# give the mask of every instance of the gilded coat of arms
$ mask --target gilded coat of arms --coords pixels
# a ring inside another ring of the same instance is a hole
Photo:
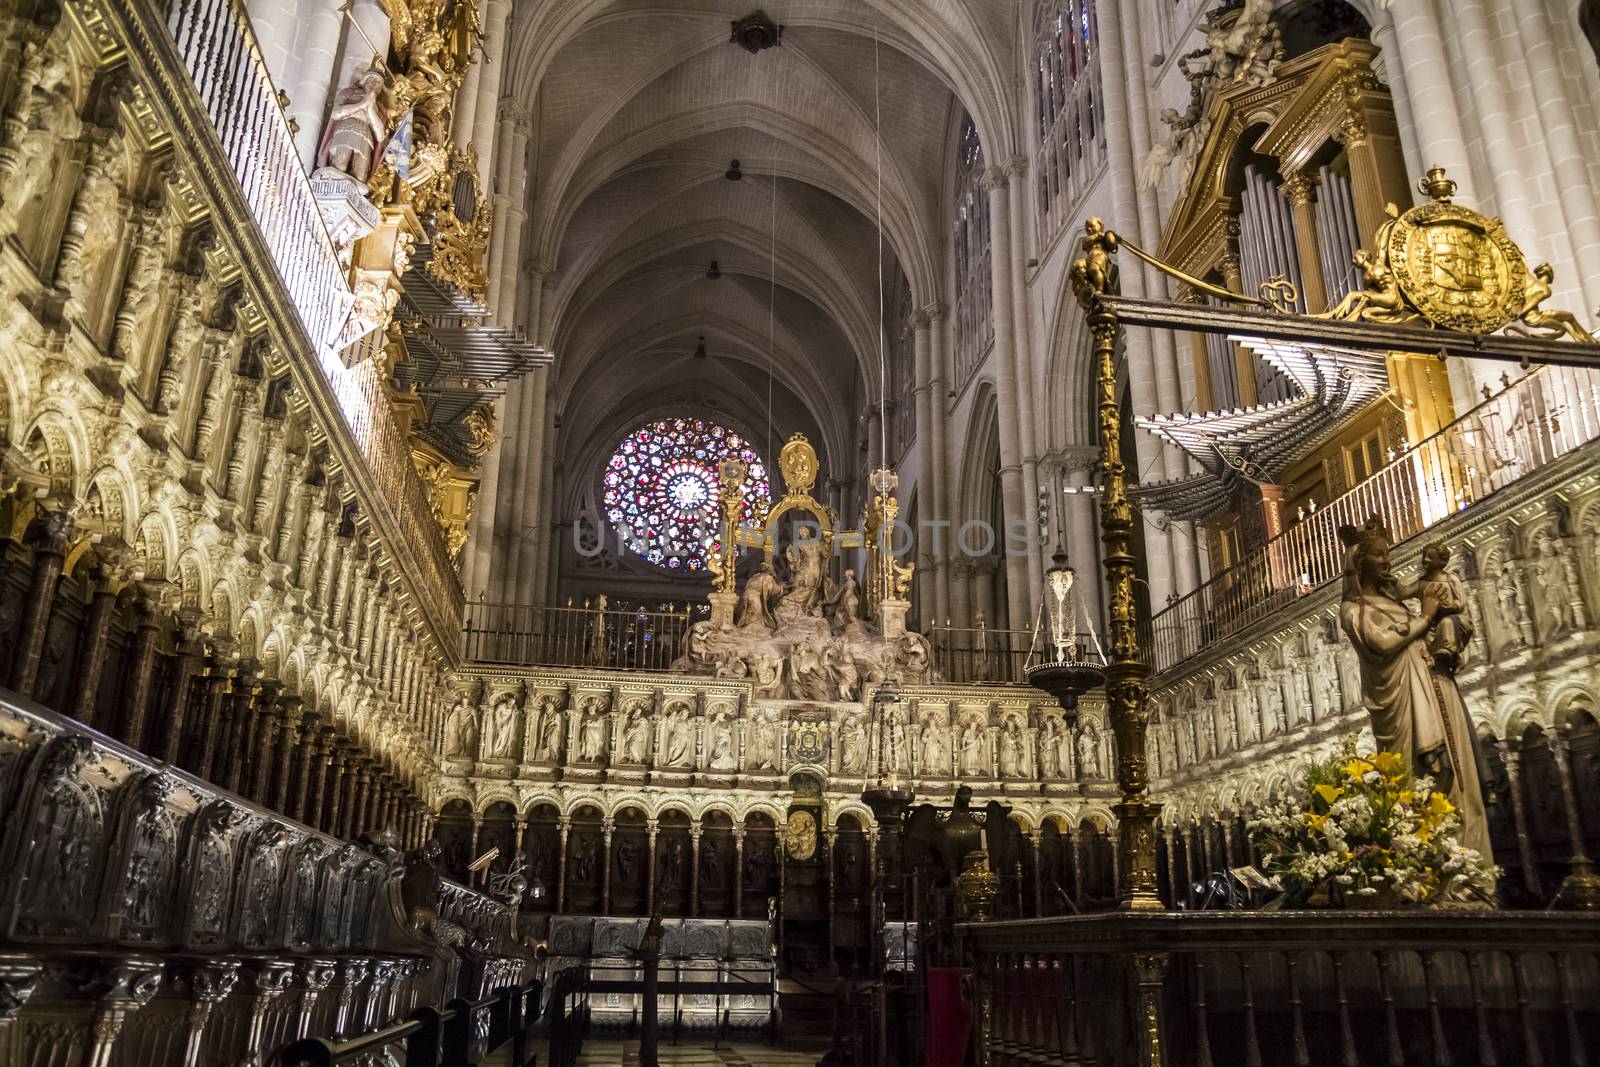
[[[1336,307],[1318,317],[1344,321],[1362,321],[1398,325],[1421,319],[1437,328],[1488,335],[1509,326],[1522,335],[1550,338],[1564,336],[1591,344],[1595,338],[1569,312],[1541,307],[1552,294],[1553,271],[1548,263],[1530,270],[1525,258],[1500,221],[1451,202],[1457,185],[1435,166],[1417,187],[1432,200],[1402,213],[1391,203],[1370,251],[1356,251],[1354,260],[1362,275],[1363,287],[1349,293]]]
[[[829,720],[823,715],[818,717],[800,716],[791,719],[791,741],[790,750],[793,761],[800,763],[826,763],[829,747]]]

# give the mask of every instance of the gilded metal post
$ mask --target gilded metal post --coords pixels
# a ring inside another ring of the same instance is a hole
[[[1122,799],[1114,808],[1119,820],[1120,852],[1119,902],[1122,910],[1162,910],[1157,887],[1155,827],[1161,807],[1149,800],[1145,740],[1150,708],[1144,680],[1150,671],[1139,647],[1134,595],[1135,561],[1130,549],[1134,519],[1121,452],[1121,425],[1116,393],[1116,353],[1120,321],[1098,298],[1118,293],[1117,266],[1114,259],[1119,240],[1097,217],[1087,220],[1078,258],[1072,267],[1072,282],[1094,337],[1099,437],[1102,470],[1101,519],[1103,554],[1109,592],[1111,655],[1105,670],[1108,705],[1117,744],[1117,776]]]

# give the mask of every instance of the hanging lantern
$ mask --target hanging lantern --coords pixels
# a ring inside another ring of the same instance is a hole
[[[1059,546],[1046,573],[1042,601],[1042,633],[1037,633],[1034,648],[1040,659],[1024,668],[1028,683],[1054,696],[1070,716],[1075,714],[1078,698],[1085,692],[1103,686],[1105,659],[1086,617],[1081,631],[1078,624],[1078,600],[1072,595],[1076,572],[1068,564],[1066,553]]]

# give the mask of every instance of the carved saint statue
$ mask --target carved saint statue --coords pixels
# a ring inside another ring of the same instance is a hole
[[[984,773],[982,765],[983,728],[978,722],[972,722],[966,727],[961,740],[961,769],[963,774],[975,776]]]
[[[1041,727],[1038,742],[1038,760],[1041,776],[1046,779],[1060,777],[1060,750],[1061,728],[1058,719],[1051,717],[1046,719]]]
[[[1078,742],[1079,764],[1079,778],[1099,778],[1103,776],[1099,733],[1092,727],[1086,726],[1080,730]]]
[[[606,748],[607,720],[602,701],[598,698],[592,697],[584,701],[583,709],[584,715],[581,727],[578,758],[584,762],[597,762],[603,757]]]
[[[686,710],[681,708],[671,714],[669,721],[666,725],[666,743],[664,755],[664,761],[667,766],[684,767],[691,765],[694,753],[693,725]]]
[[[747,754],[749,767],[756,771],[773,769],[776,765],[776,730],[773,724],[764,719],[757,718],[751,723]]]
[[[629,763],[642,764],[648,762],[651,740],[651,725],[647,716],[647,702],[637,701],[629,709],[627,724],[624,729],[623,748],[623,759]]]
[[[736,624],[739,629],[757,629],[769,632],[775,628],[776,622],[773,613],[773,605],[782,594],[782,586],[775,573],[772,559],[769,554],[764,559],[760,570],[748,580],[741,598],[739,613]]]
[[[1435,670],[1426,642],[1443,614],[1459,612],[1459,607],[1446,609],[1436,595],[1443,565],[1430,568],[1436,575],[1407,590],[1401,589],[1390,571],[1388,534],[1375,518],[1359,529],[1344,526],[1339,534],[1347,549],[1340,621],[1359,659],[1361,690],[1379,750],[1401,753],[1419,774],[1429,775],[1454,804],[1462,820],[1459,842],[1489,860],[1491,851],[1472,725],[1451,674]],[[1422,613],[1416,616],[1400,601],[1403,596],[1421,597]]]
[[[554,697],[546,697],[540,702],[543,707],[538,759],[558,761],[560,757],[563,712]]]
[[[1001,773],[1008,777],[1019,777],[1022,772],[1022,735],[1017,721],[1013,718],[1001,733],[999,744],[999,761]]]
[[[712,770],[734,770],[737,765],[734,742],[733,728],[724,715],[718,715],[711,723],[708,730],[709,738],[707,763]]]
[[[478,737],[478,723],[476,710],[464,696],[452,711],[447,728],[445,751],[446,757],[453,758],[476,759]]]
[[[923,728],[921,739],[920,768],[924,774],[948,774],[950,769],[950,755],[944,726],[936,721],[929,721]]]
[[[863,723],[857,718],[844,728],[842,740],[842,751],[841,770],[848,774],[859,774],[865,772],[867,756],[867,739]]]
[[[386,131],[384,100],[386,76],[382,64],[375,64],[359,72],[353,83],[336,94],[328,123],[316,157],[318,167],[332,167],[362,182],[368,179],[376,162],[378,150]]]
[[[511,696],[501,698],[492,708],[485,722],[485,738],[484,749],[487,759],[516,759],[520,708]]]

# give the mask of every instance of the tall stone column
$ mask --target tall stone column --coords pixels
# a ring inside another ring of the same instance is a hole
[[[56,507],[42,512],[28,524],[23,540],[33,549],[33,566],[28,594],[17,628],[15,651],[9,683],[11,688],[26,696],[32,696],[65,556],[77,532],[71,508]]]
[[[647,914],[654,914],[656,901],[658,822],[655,818],[647,819],[648,846],[647,853],[648,857],[647,872],[647,901],[646,910]]]
[[[220,747],[222,765],[214,769],[220,772],[221,784],[230,791],[247,796],[254,778],[245,775],[244,771],[255,729],[255,716],[259,711],[257,697],[260,691],[255,660],[243,660],[237,666],[226,704],[228,708],[225,741]]]
[[[1027,572],[1027,583],[1019,588],[1013,582],[1008,594],[1012,602],[1021,599],[1026,629],[1034,618],[1043,589],[1044,551],[1038,540],[1036,513],[1039,491],[1038,461],[1040,446],[1035,424],[1035,398],[1038,393],[1027,294],[1026,268],[1028,227],[1026,220],[1028,159],[1019,155],[1007,160],[1005,167],[1009,182],[1010,238],[1014,341],[1012,356],[1016,364],[1018,429],[1024,510],[1022,517],[1028,520],[1030,548],[1024,555]]]
[[[196,742],[189,759],[189,768],[202,779],[212,780],[212,772],[220,738],[225,730],[224,716],[230,684],[235,676],[233,657],[234,646],[231,640],[213,637],[205,669],[206,677],[205,697],[199,712],[201,720],[196,731]]]
[[[743,868],[745,837],[746,831],[742,825],[736,825],[733,830],[733,837],[735,847],[733,881],[734,905],[734,918],[739,919],[743,917]]]
[[[987,191],[990,213],[993,302],[994,350],[991,361],[995,370],[999,409],[1002,512],[1006,524],[1029,518],[1032,504],[1025,499],[1022,474],[1022,447],[1017,413],[1024,399],[1019,393],[1022,387],[1016,376],[1016,338],[1012,297],[1011,226],[1008,177],[1004,167],[993,166],[984,174],[983,185]],[[1018,553],[1006,556],[1008,620],[995,620],[995,625],[1020,631],[1029,628],[1027,610],[1029,574],[1027,559]],[[1003,543],[1005,530],[995,531],[997,543]]]
[[[307,818],[307,800],[313,775],[320,769],[321,761],[318,750],[321,727],[317,713],[307,711],[298,731],[299,743],[293,756],[289,788],[287,815],[294,819],[311,824],[311,820]]]
[[[315,156],[322,135],[329,97],[343,85],[334,85],[338,50],[343,22],[340,0],[316,0],[304,17],[304,30],[299,49],[300,61],[297,78],[289,88],[290,101],[289,114],[300,125],[295,137],[297,151],[308,173],[315,168]]]
[[[201,614],[197,608],[183,608],[178,612],[178,656],[173,675],[169,712],[162,734],[151,754],[171,765],[178,765],[187,731],[194,731],[189,721],[200,716],[204,688],[195,684],[202,669],[206,641],[200,628]]]
[[[949,522],[936,536],[942,539],[935,562],[936,613],[939,620],[947,623],[955,616],[951,593],[951,569],[956,556],[954,537],[956,527],[951,501],[953,495],[948,480],[948,458],[947,454],[950,327],[942,304],[935,302],[923,309],[929,324],[930,357],[929,402],[929,427],[924,446],[933,505],[932,514],[924,517],[924,521]]]
[[[1583,833],[1581,809],[1570,764],[1570,756],[1566,736],[1559,729],[1550,735],[1550,745],[1556,766],[1561,790],[1571,849],[1570,872],[1563,882],[1559,902],[1567,906],[1591,910],[1600,909],[1600,881],[1597,877],[1592,859],[1588,856]]]
[[[556,913],[560,914],[565,912],[567,893],[566,873],[568,866],[568,847],[571,825],[570,816],[560,815],[558,819],[558,867]]]
[[[349,743],[342,738],[335,737],[334,775],[330,787],[331,791],[330,804],[327,819],[330,833],[342,839],[350,838],[351,811],[353,795],[354,777],[353,757]]]
[[[157,642],[162,621],[162,607],[159,588],[155,583],[142,583],[133,604],[138,620],[132,640],[128,662],[129,686],[123,720],[117,732],[118,739],[141,751],[157,660]]]
[[[294,757],[301,740],[300,728],[304,712],[304,702],[297,696],[283,696],[278,703],[279,734],[276,747],[270,755],[275,766],[273,774],[270,806],[277,812],[288,815],[294,766]]]
[[[601,914],[610,914],[611,892],[611,876],[613,864],[613,855],[614,819],[609,815],[602,818],[602,901]]]
[[[106,656],[111,622],[115,609],[117,593],[114,581],[117,561],[113,554],[97,548],[91,575],[93,591],[86,621],[79,647],[79,669],[75,673],[67,707],[68,713],[81,722],[92,727],[97,727],[96,718],[97,699]]]
[[[700,917],[700,858],[702,834],[702,827],[697,823],[690,828],[691,846],[690,880],[691,884],[690,905],[690,916],[696,918]]]
[[[507,65],[505,60],[508,20],[511,10],[511,0],[488,0],[482,6],[482,53],[476,66],[481,68],[477,86],[477,100],[473,110],[471,142],[477,147],[480,170],[486,189],[495,170],[496,155],[501,147],[496,140],[497,109],[501,95],[502,77]]]
[[[252,750],[247,760],[253,772],[249,795],[256,803],[271,807],[275,747],[281,730],[281,714],[278,707],[281,686],[275,681],[264,681],[261,686],[255,717],[255,730]]]
[[[306,806],[304,821],[319,831],[328,832],[328,809],[326,804],[330,776],[339,758],[334,751],[335,733],[331,726],[325,723],[317,728],[311,757],[309,763],[310,791]]]

